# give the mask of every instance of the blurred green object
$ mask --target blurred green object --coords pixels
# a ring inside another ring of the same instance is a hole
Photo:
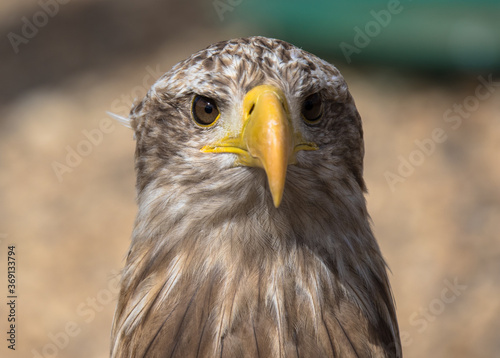
[[[344,60],[348,63],[373,63],[424,68],[463,70],[467,71],[484,70],[498,70],[500,66],[500,0],[459,1],[408,1],[378,1],[337,1],[315,0],[309,2],[296,0],[219,0],[226,3],[228,8],[218,11],[220,20],[225,21],[242,23],[255,34],[284,39],[319,55]]]

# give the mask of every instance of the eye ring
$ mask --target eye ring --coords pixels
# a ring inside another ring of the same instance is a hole
[[[209,127],[214,125],[220,116],[220,112],[215,101],[211,98],[199,95],[195,95],[192,102],[192,116],[194,120],[199,126],[204,127]]]
[[[301,113],[303,118],[307,124],[315,124],[320,121],[323,114],[323,108],[322,101],[321,97],[319,93],[313,93],[305,98],[302,105]]]

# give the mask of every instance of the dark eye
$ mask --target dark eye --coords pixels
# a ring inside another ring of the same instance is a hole
[[[192,106],[192,114],[194,119],[199,125],[204,126],[209,126],[213,124],[219,117],[220,113],[214,100],[203,96],[195,95]]]
[[[317,92],[306,97],[303,103],[302,108],[302,115],[307,122],[315,122],[319,120],[322,115],[322,103],[320,95]]]

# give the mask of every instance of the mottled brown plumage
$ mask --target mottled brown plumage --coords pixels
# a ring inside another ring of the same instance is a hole
[[[402,357],[397,321],[384,261],[370,227],[364,196],[363,165],[363,135],[361,121],[344,79],[334,66],[285,42],[260,36],[217,43],[181,62],[159,79],[146,96],[132,111],[130,117],[137,141],[136,162],[139,210],[123,275],[112,335],[112,357]],[[270,102],[281,104],[276,110],[287,118],[283,125],[287,143],[303,143],[283,156],[288,159],[283,190],[271,188],[274,168],[265,167],[267,159],[250,157],[251,164],[246,164],[239,153],[214,151],[214,144],[238,138],[261,138],[246,133],[247,119],[257,115]],[[202,126],[193,119],[192,107],[195,96],[203,96],[215,102],[221,115],[212,126]],[[321,99],[321,118],[309,122],[303,118],[305,98],[317,92]],[[253,102],[248,93],[255,88],[266,94]]]

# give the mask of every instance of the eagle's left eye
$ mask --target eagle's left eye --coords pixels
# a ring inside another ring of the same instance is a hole
[[[214,100],[204,96],[196,95],[193,100],[192,107],[192,114],[194,119],[196,123],[202,126],[209,126],[213,125],[220,115],[218,108]]]
[[[321,118],[322,114],[322,103],[321,96],[317,92],[306,97],[303,103],[301,112],[304,119],[309,123],[315,123]]]

